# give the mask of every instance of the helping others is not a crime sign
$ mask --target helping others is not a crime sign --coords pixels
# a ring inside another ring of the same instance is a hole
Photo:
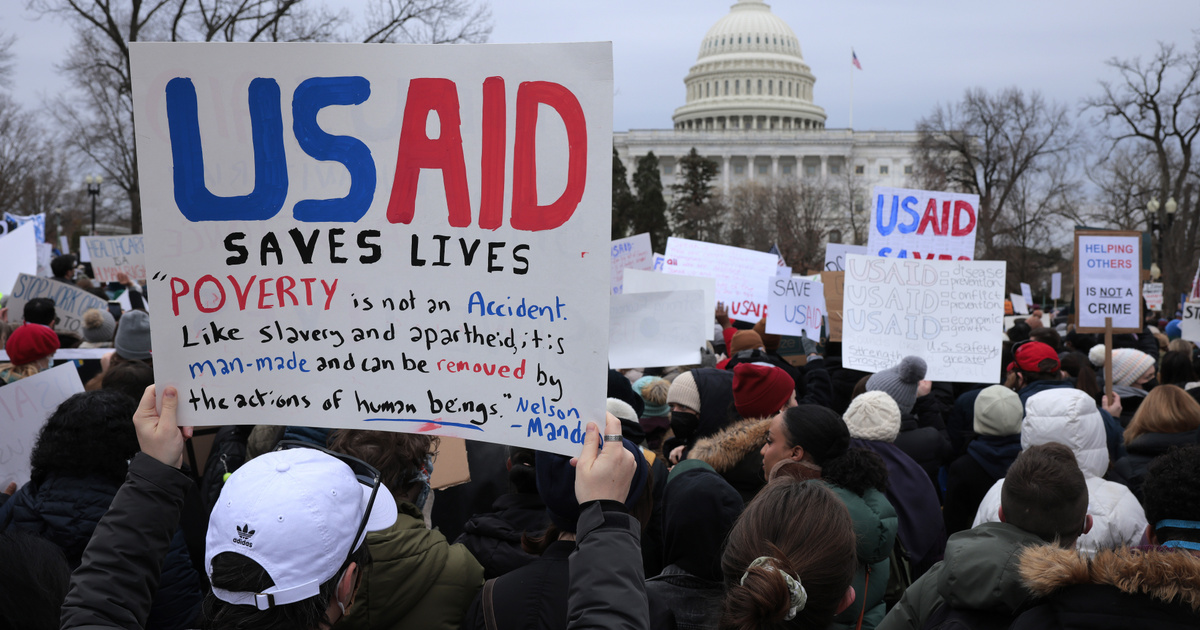
[[[1076,231],[1075,235],[1076,245],[1075,252],[1077,325],[1081,332],[1103,332],[1109,317],[1115,332],[1141,332],[1141,283],[1140,254],[1141,234],[1134,232]]]

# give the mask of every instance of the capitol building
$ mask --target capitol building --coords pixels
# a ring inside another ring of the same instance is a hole
[[[842,178],[854,175],[869,194],[871,186],[906,186],[914,168],[910,151],[917,141],[916,131],[883,131],[857,132],[852,129],[826,129],[826,111],[814,102],[814,74],[804,60],[799,39],[785,21],[772,13],[763,0],[739,0],[706,34],[700,44],[697,60],[685,78],[686,102],[674,111],[672,129],[632,130],[614,133],[614,147],[631,177],[639,159],[652,151],[659,159],[665,195],[676,180],[678,161],[693,149],[716,162],[720,169],[715,184],[728,194],[731,188],[749,180],[779,181],[788,178]]]

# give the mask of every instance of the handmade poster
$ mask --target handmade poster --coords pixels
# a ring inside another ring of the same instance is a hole
[[[655,253],[653,255],[653,265],[652,270],[656,272],[662,272],[664,268],[665,256],[661,254]]]
[[[33,298],[46,297],[54,301],[58,323],[55,327],[56,331],[72,333],[82,337],[82,319],[85,312],[90,309],[107,309],[108,302],[89,292],[70,284],[48,278],[20,273],[9,297],[8,306],[10,313],[22,313],[26,303]]]
[[[1140,259],[1141,233],[1135,232],[1076,231],[1075,236],[1075,252],[1077,329],[1084,333],[1104,332],[1106,318],[1111,318],[1114,333],[1136,333],[1142,331],[1140,290],[1141,286]]]
[[[767,296],[766,281],[776,276],[779,259],[775,254],[673,237],[669,237],[665,254],[664,273],[671,274],[714,278],[716,282],[716,300],[725,304],[732,319],[755,322],[765,316]]]
[[[143,207],[156,384],[180,388],[180,422],[187,425],[284,424],[422,432],[577,455],[588,421],[604,421],[607,351],[610,274],[612,56],[610,44],[419,46],[415,45],[142,43],[131,45],[134,105]]]
[[[1200,302],[1188,302],[1182,305],[1181,332],[1181,338],[1200,345]]]
[[[625,269],[650,270],[653,266],[653,254],[648,232],[621,239],[611,241],[611,288],[614,295],[622,292],[623,273]]]
[[[78,258],[78,262],[89,262],[91,261],[86,242],[86,238],[80,236],[79,242],[80,250]]]
[[[826,310],[824,286],[820,282],[798,277],[777,277],[769,281],[768,292],[768,313],[765,330],[769,334],[793,336],[806,336],[811,339],[819,339]]]
[[[51,263],[53,259],[53,246],[49,243],[39,242],[37,245],[37,275],[44,277],[53,277],[53,272],[51,267]]]
[[[843,335],[843,365],[850,369],[875,372],[894,366],[905,356],[914,355],[924,358],[928,366],[926,378],[933,381],[968,382],[995,382],[999,375],[1004,313],[1005,262],[999,261],[957,261],[901,260],[849,255],[845,275]]]
[[[34,225],[29,222],[0,236],[0,295],[6,295],[11,292],[20,274],[36,274],[38,266],[38,252]]]
[[[977,229],[977,212],[980,198],[976,195],[882,187],[875,187],[873,213],[869,228],[868,247],[871,254],[889,258],[907,258],[931,260],[973,260]]]
[[[845,256],[848,254],[869,254],[869,246],[852,245],[833,243],[828,243],[826,247],[824,271],[845,271]]]
[[[30,480],[30,456],[38,435],[46,420],[62,402],[73,395],[85,391],[74,363],[67,363],[8,384],[0,388],[0,432],[3,436],[3,447],[0,451],[0,489],[14,482],[19,486]]]
[[[104,355],[114,352],[113,348],[60,348],[53,356],[54,362],[94,359],[101,359]],[[9,357],[5,351],[0,350],[0,363],[9,362]]]
[[[1142,291],[1143,297],[1145,301],[1147,309],[1153,311],[1161,311],[1163,307],[1163,283],[1144,283]]]
[[[830,342],[842,342],[842,336],[844,297],[844,271],[827,271],[821,273],[820,276],[824,291],[827,311],[826,316],[827,335]]]
[[[1061,292],[1062,288],[1061,279],[1062,281],[1062,275],[1059,271],[1051,275],[1051,300],[1058,300],[1062,298]]]
[[[4,220],[0,225],[0,235],[10,232],[23,225],[34,225],[35,237],[36,241],[40,243],[45,241],[45,221],[46,217],[45,213],[41,213],[30,215],[17,215],[12,213],[4,212]]]
[[[1022,294],[1016,293],[1010,293],[1009,295],[1013,308],[1013,313],[1021,315],[1026,315],[1030,314],[1030,310],[1025,298]]]
[[[103,282],[115,282],[119,273],[125,273],[132,281],[146,280],[146,271],[143,240],[143,235],[118,235],[114,236],[84,237],[80,241],[85,241],[96,280]]]
[[[777,268],[776,277],[792,277],[792,268],[789,266],[782,266]]]
[[[672,275],[642,270],[627,270],[625,275],[624,294],[669,291],[701,290],[705,296],[701,311],[707,315],[699,322],[698,329],[702,338],[707,339],[713,336],[713,317],[716,306],[716,284],[713,278]]]
[[[610,307],[609,350],[609,368],[618,369],[683,365],[694,365],[700,363],[700,350],[711,335],[699,333],[701,326],[712,318],[704,312],[704,291],[690,290],[661,292],[629,293],[611,296]]]
[[[1021,294],[1025,301],[1027,305],[1031,307],[1035,303],[1032,295],[1031,286],[1027,283],[1020,283]]]

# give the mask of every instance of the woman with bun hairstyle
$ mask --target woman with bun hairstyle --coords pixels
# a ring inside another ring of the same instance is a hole
[[[850,447],[850,434],[843,420],[829,408],[808,405],[802,405],[784,411],[772,418],[766,442],[761,451],[768,479],[791,478],[800,480],[821,478],[849,509],[857,541],[856,550],[857,561],[853,584],[856,595],[855,602],[835,617],[831,628],[875,628],[885,615],[884,597],[890,571],[889,561],[899,526],[896,511],[884,494],[887,488],[887,469],[881,458],[871,451]]]
[[[731,531],[721,564],[725,587],[720,627],[727,630],[792,629],[822,629],[828,627],[835,615],[851,606],[856,595],[851,585],[857,564],[855,552],[856,537],[850,515],[844,503],[824,483],[781,478],[768,484],[747,507]]]

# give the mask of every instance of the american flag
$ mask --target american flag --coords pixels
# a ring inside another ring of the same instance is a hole
[[[852,50],[852,64],[861,71],[862,67],[853,49]]]

